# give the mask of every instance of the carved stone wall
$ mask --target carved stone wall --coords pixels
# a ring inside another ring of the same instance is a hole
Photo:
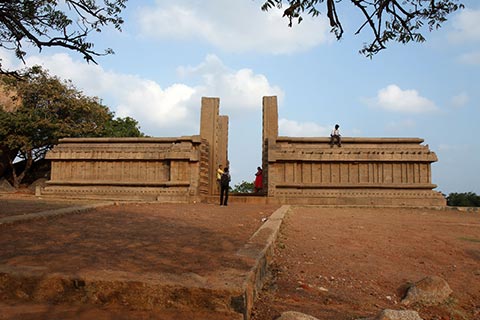
[[[131,200],[144,200],[168,202],[189,202],[200,201],[204,198],[217,192],[215,175],[218,164],[228,165],[228,116],[219,116],[219,98],[202,98],[200,135],[168,138],[72,138],[62,139],[46,156],[52,163],[51,179],[43,190],[38,191],[41,196],[59,196],[73,198],[89,198]]]
[[[426,145],[421,145],[423,139],[413,138],[342,138],[342,147],[330,146],[328,138],[304,138],[282,137],[267,134],[264,138],[264,166],[267,172],[267,193],[272,202],[310,204],[373,205],[423,205],[428,206],[445,205],[445,200],[441,194],[432,190],[437,186],[431,183],[431,163],[438,161],[436,156]],[[264,128],[270,128],[270,132],[278,132],[276,100],[270,100],[267,104],[264,97]]]
[[[220,102],[219,98],[202,97],[201,115],[200,124],[200,135],[203,141],[207,144],[209,149],[208,166],[208,192],[210,195],[219,193],[216,181],[216,172],[219,165],[228,166],[228,117],[219,115]]]
[[[354,138],[344,137],[342,147],[330,147],[329,138],[298,138],[278,136],[278,110],[276,97],[263,97],[262,158],[266,198],[255,197],[256,201],[272,203],[346,205],[445,206],[445,199],[440,193],[432,190],[437,186],[431,182],[431,163],[438,161],[436,156],[420,138]],[[219,115],[219,98],[202,98],[200,132],[198,136],[166,138],[117,138],[63,139],[46,155],[52,164],[51,179],[39,195],[50,195],[67,197],[130,200],[152,200],[171,202],[217,201],[216,170],[219,164],[228,166],[228,117]]]
[[[75,197],[119,199],[142,199],[159,200],[167,202],[185,202],[197,200],[199,194],[201,143],[200,136],[173,138],[98,138],[76,139],[72,138],[62,139],[58,145],[47,154],[47,159],[51,160],[52,165],[51,180],[42,192],[43,195],[55,194],[70,197]]]

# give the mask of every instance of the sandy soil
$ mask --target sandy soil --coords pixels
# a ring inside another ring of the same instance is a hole
[[[286,218],[277,241],[271,279],[259,296],[254,309],[253,320],[273,320],[284,311],[292,310],[306,313],[321,319],[346,320],[372,316],[384,308],[403,309],[400,301],[408,285],[431,274],[445,278],[454,292],[445,304],[435,307],[415,306],[424,320],[480,319],[480,213],[418,209],[331,208],[307,207],[293,207]],[[204,275],[233,266],[242,269],[233,254],[261,224],[261,220],[273,212],[278,206],[267,206],[232,204],[229,208],[210,205],[171,205],[129,204],[102,208],[91,212],[5,227],[0,230],[0,263],[10,265],[43,265],[54,271],[71,272],[79,269],[88,270],[103,269],[126,270],[140,274],[146,272],[193,272]],[[148,312],[123,309],[113,305],[101,307],[35,304],[25,304],[3,301],[0,305],[0,319],[90,319],[225,319],[210,314],[188,313],[181,315],[171,312]],[[4,216],[54,208],[39,201],[37,209],[30,203],[21,209],[17,203],[0,198],[0,213]],[[52,206],[64,207],[65,203],[57,203]]]
[[[322,208],[293,208],[284,222],[277,244],[273,276],[258,299],[254,312],[253,320],[275,319],[281,312],[291,310],[307,313],[320,319],[356,319],[375,315],[382,309],[404,309],[400,302],[409,284],[420,280],[429,275],[437,275],[446,280],[454,292],[444,305],[436,307],[415,307],[423,319],[480,319],[480,214],[416,209],[392,209]]]
[[[262,224],[262,220],[272,214],[279,206],[275,205],[243,205],[232,204],[227,207],[205,204],[178,205],[172,204],[145,203],[141,204],[120,204],[100,208],[84,213],[39,220],[33,220],[6,226],[0,226],[0,266],[14,270],[22,268],[48,270],[48,273],[75,274],[94,274],[99,271],[105,278],[105,270],[115,278],[117,273],[127,273],[135,278],[151,275],[169,275],[180,278],[192,275],[220,281],[224,272],[244,274],[251,267],[236,254]],[[57,298],[49,303],[42,303],[28,296],[18,300],[17,286],[25,287],[34,286],[36,282],[27,278],[20,284],[6,282],[13,287],[0,287],[0,319],[20,319],[24,320],[55,319],[142,319],[183,320],[192,319],[231,320],[231,315],[212,313],[204,309],[200,311],[165,309],[145,310],[127,307],[126,302],[111,297],[104,303],[96,305],[87,305],[80,303],[81,295],[74,304],[71,299],[76,293],[69,292],[68,301]],[[49,202],[50,207],[40,200],[16,199],[0,199],[0,206],[4,212],[23,213],[22,206],[30,213],[63,207],[64,203]],[[47,295],[58,289],[54,286],[46,291]]]
[[[52,210],[69,207],[77,205],[85,204],[87,202],[73,201],[64,201],[44,200],[40,200],[36,199],[31,196],[27,197],[23,195],[10,195],[9,198],[0,198],[0,219],[5,218],[10,216],[30,214],[31,213],[37,213],[43,211]]]
[[[261,219],[270,215],[279,206],[233,205],[226,207],[205,204],[185,205],[163,204],[121,204],[102,208],[84,214],[64,216],[60,218],[20,224],[6,228],[0,236],[0,264],[38,266],[46,267],[51,272],[72,272],[98,270],[126,271],[136,273],[156,272],[171,273],[181,273],[192,272],[203,276],[220,268],[235,267],[241,269],[241,261],[234,255],[258,228],[262,224]]]

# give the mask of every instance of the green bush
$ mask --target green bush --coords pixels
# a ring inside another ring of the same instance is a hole
[[[468,192],[464,193],[450,193],[446,198],[448,207],[449,206],[455,206],[476,207],[480,207],[480,196],[472,192]]]
[[[232,192],[237,193],[252,193],[254,189],[254,184],[255,183],[251,182],[242,181],[241,183],[237,184],[233,187]]]

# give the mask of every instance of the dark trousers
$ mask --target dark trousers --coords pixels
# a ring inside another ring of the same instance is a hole
[[[334,144],[338,144],[336,145],[341,146],[341,136],[337,135],[331,135],[330,139],[330,143],[333,147]]]
[[[222,186],[221,185],[220,196],[220,205],[224,205],[226,206],[228,202],[229,187],[227,185],[226,187]]]

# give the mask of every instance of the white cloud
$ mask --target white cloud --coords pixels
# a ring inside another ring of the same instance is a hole
[[[480,41],[480,25],[478,22],[480,19],[480,10],[464,9],[457,15],[453,18],[452,23],[454,31],[449,34],[449,39],[454,42],[473,42]]]
[[[375,98],[367,99],[365,101],[369,106],[380,108],[388,111],[406,113],[423,113],[435,111],[438,109],[433,102],[423,97],[415,90],[410,89],[408,90],[403,90],[396,85],[393,84],[379,90],[377,95]]]
[[[480,51],[475,51],[477,52],[472,52],[466,53],[460,56],[459,60],[461,63],[473,65],[480,65]]]
[[[269,95],[277,95],[281,101],[284,92],[278,87],[272,86],[264,75],[257,74],[251,69],[230,70],[217,56],[208,55],[205,60],[197,66],[191,67],[178,67],[179,72],[187,81],[191,78],[200,79],[199,83],[193,85],[186,83],[173,83],[163,87],[154,81],[137,76],[107,71],[100,66],[74,60],[68,54],[56,54],[51,56],[32,56],[27,59],[27,66],[40,65],[49,70],[51,75],[56,75],[63,79],[71,79],[76,87],[91,96],[98,96],[120,117],[130,116],[139,121],[142,130],[150,135],[163,136],[167,135],[174,136],[179,135],[198,134],[200,111],[200,101],[202,96],[216,96],[221,98],[221,113],[229,115],[261,110],[262,96]]]
[[[179,73],[183,78],[193,78],[200,77],[202,85],[195,87],[198,99],[202,96],[215,96],[220,97],[222,112],[235,113],[251,110],[261,110],[262,96],[278,96],[279,101],[282,101],[284,94],[282,90],[276,86],[272,86],[264,75],[260,74],[255,74],[253,70],[249,69],[232,70],[223,64],[223,63],[216,55],[208,55],[204,62],[194,67],[189,66],[177,68]]]
[[[456,108],[460,108],[466,105],[469,101],[469,97],[467,93],[465,92],[463,92],[459,94],[453,97],[452,96],[451,102],[452,106]]]
[[[7,70],[15,70],[16,67],[14,63],[14,55],[10,53],[12,52],[10,51],[8,51],[2,48],[1,50],[0,48],[0,62],[2,69]]]
[[[232,52],[257,52],[281,54],[303,51],[327,42],[329,38],[329,25],[323,17],[311,18],[307,17],[300,23],[291,28],[287,26],[288,21],[282,17],[282,10],[261,11],[259,3],[254,1],[236,0],[227,1],[223,0],[201,1],[194,2],[185,0],[178,0],[173,4],[158,0],[153,7],[144,7],[140,9],[137,15],[141,31],[143,36],[159,39],[198,39],[209,43],[218,48]]]
[[[301,123],[296,121],[285,119],[281,118],[283,119],[279,119],[279,135],[283,136],[302,137],[313,137],[330,136],[330,130],[326,127],[324,127],[312,122],[305,122]]]
[[[76,87],[89,95],[98,96],[120,117],[130,116],[138,120],[143,131],[152,135],[160,131],[177,133],[181,130],[186,130],[196,125],[189,109],[188,102],[195,92],[194,88],[181,84],[173,84],[164,89],[158,84],[148,79],[144,79],[138,76],[106,71],[101,66],[73,60],[69,55],[63,53],[50,56],[32,56],[27,59],[27,65],[42,65],[52,73],[63,79],[71,79]]]

